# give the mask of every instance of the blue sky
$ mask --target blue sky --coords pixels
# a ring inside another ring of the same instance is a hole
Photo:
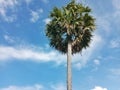
[[[50,22],[49,15],[50,12],[54,6],[61,7],[67,4],[71,0],[0,0],[0,90],[66,90],[66,55],[63,55],[55,50],[49,46],[49,42],[45,34],[44,29],[45,31],[45,25]],[[120,90],[120,84],[119,86],[120,80],[120,34],[120,0],[76,0],[78,4],[82,1],[83,5],[89,5],[93,10],[92,14],[96,19],[96,23],[97,27],[95,32],[93,34],[94,36],[90,45],[90,47],[85,50],[83,50],[82,54],[79,53],[73,56],[72,66],[73,78],[73,90]]]

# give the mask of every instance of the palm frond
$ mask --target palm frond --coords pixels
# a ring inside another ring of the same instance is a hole
[[[79,4],[75,3],[75,0],[72,0],[71,2],[61,9],[57,8],[58,7],[53,8],[53,9],[50,15],[51,19],[51,21],[46,27],[46,35],[48,38],[50,42],[50,46],[54,48],[63,53],[67,53],[67,46],[68,42],[71,42],[72,44],[72,54],[74,54],[82,51],[83,48],[87,48],[88,47],[92,37],[92,33],[95,29],[95,18],[92,18],[94,17],[90,15],[91,11],[91,10],[88,6],[84,6],[81,4]]]

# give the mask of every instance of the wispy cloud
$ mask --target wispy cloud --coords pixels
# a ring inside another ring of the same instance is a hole
[[[41,9],[39,9],[35,11],[31,10],[31,16],[30,21],[34,23],[39,19],[41,14],[43,13],[43,9],[39,8]]]
[[[28,5],[34,0],[25,0],[26,4]]]
[[[4,88],[0,88],[0,90],[44,90],[42,85],[37,84],[33,86],[11,86]]]
[[[13,13],[12,12],[16,9],[14,8],[18,5],[18,1],[16,0],[0,0],[0,16],[2,20],[3,18],[3,20],[8,22],[12,22],[16,19],[16,15]],[[11,15],[7,15],[8,9],[10,9],[12,14]]]
[[[104,88],[100,86],[95,86],[95,88],[93,89],[90,90],[109,90],[106,88]]]
[[[4,39],[8,42],[10,43],[14,43],[15,41],[12,39],[13,38],[8,35],[4,35]]]

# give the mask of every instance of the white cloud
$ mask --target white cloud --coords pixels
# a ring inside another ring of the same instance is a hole
[[[47,62],[55,62],[57,66],[65,63],[66,61],[66,55],[63,55],[59,53],[56,51],[48,51],[46,52],[44,48],[43,46],[43,48],[39,47],[31,46],[33,47],[24,46],[16,47],[4,46],[0,46],[0,61],[5,62],[7,62],[13,60],[29,61],[33,61],[38,63],[42,62],[46,63]]]
[[[1,8],[8,8],[8,6],[14,7],[17,3],[17,0],[0,0]]]
[[[113,7],[115,8],[115,12],[114,12],[112,17],[114,18],[112,19],[116,21],[113,21],[117,23],[115,24],[119,24],[120,22],[120,0],[112,0]],[[118,26],[119,26],[120,25],[118,25]]]
[[[51,85],[52,90],[66,90],[66,86],[61,83],[60,83],[56,85]]]
[[[52,20],[49,18],[47,18],[42,21],[46,22],[44,23],[47,24]]]
[[[6,88],[0,88],[0,90],[44,90],[42,85],[37,84],[33,86],[10,86]]]
[[[27,60],[25,61],[30,60],[36,62],[53,62],[57,63],[54,65],[63,65],[63,64],[65,65],[67,60],[66,59],[67,56],[57,52],[58,51],[52,50],[53,51],[48,51],[48,48],[32,46],[33,47],[24,46],[16,47],[4,46],[0,46],[0,61],[5,61],[16,60],[20,60],[24,61]],[[101,47],[103,42],[101,37],[97,35],[95,35],[92,42],[91,41],[90,47],[85,50],[83,50],[82,55],[80,53],[73,55],[72,59],[73,65],[76,69],[80,70],[81,68],[85,66],[92,56],[95,51]],[[8,39],[12,40],[7,36],[5,36],[6,40],[10,40]]]
[[[115,40],[111,40],[110,45],[111,48],[119,48],[120,46],[120,39],[113,39]]]
[[[43,9],[39,9],[35,11],[32,10],[31,13],[32,18],[31,16],[30,21],[34,23],[39,19],[41,14],[43,13]]]
[[[17,17],[16,16],[16,15],[7,16],[6,13],[3,17],[3,19],[7,22],[11,22],[15,21]]]
[[[15,9],[16,5],[18,4],[17,0],[0,0],[0,16],[2,20],[3,18],[3,20],[8,22],[12,22],[16,19],[16,15],[12,13]],[[9,12],[11,10],[12,15],[11,13],[11,15],[7,15],[8,9],[10,9]]]
[[[99,86],[95,86],[95,88],[93,89],[90,90],[109,90],[107,88],[103,88]]]
[[[100,60],[96,59],[95,58],[94,62],[96,65],[100,65]]]
[[[22,60],[29,60],[29,59],[33,60],[37,62],[43,62],[54,61],[54,57],[58,56],[57,55],[57,53],[52,51],[47,53],[42,51],[38,52],[33,50],[34,49],[24,48],[17,48],[6,46],[0,46],[0,60],[3,60],[1,61],[6,60],[10,60],[12,58],[18,59],[19,61],[19,59]]]

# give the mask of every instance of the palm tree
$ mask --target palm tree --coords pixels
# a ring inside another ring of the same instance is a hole
[[[92,33],[95,29],[95,19],[90,15],[91,11],[91,10],[88,6],[84,6],[81,4],[75,2],[75,0],[73,0],[65,6],[60,9],[56,7],[54,7],[54,8],[50,14],[51,22],[47,24],[46,29],[46,35],[48,38],[50,42],[50,46],[54,48],[64,54],[68,53],[67,54],[67,90],[72,90],[72,76],[71,63],[72,55],[83,51],[81,50],[88,47],[90,43],[92,35]]]

